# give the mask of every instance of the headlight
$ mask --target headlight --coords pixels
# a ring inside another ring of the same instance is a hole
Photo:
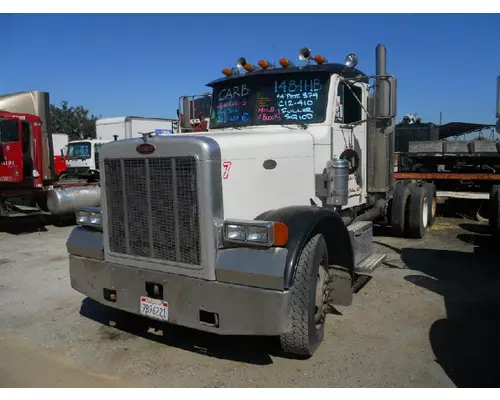
[[[76,221],[78,225],[93,227],[98,229],[102,229],[102,213],[100,208],[90,207],[82,207],[76,211]]]
[[[245,245],[253,245],[266,247],[277,246],[283,246],[288,241],[288,229],[286,225],[280,222],[268,221],[248,221],[235,220],[231,221],[225,221],[223,228],[223,236],[224,242]]]

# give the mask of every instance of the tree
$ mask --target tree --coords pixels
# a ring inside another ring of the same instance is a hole
[[[52,131],[55,133],[67,133],[72,141],[77,139],[90,137],[96,138],[95,123],[102,116],[96,116],[90,113],[87,109],[82,106],[70,107],[67,101],[62,101],[60,107],[51,104],[50,108],[52,124]]]

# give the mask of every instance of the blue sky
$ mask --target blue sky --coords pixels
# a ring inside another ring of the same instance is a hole
[[[426,121],[439,122],[439,112],[443,111],[443,122],[457,121],[495,123],[495,77],[500,74],[500,15],[440,15],[416,14],[398,15],[342,14],[270,15],[232,14],[180,15],[164,14],[83,15],[42,14],[38,15],[0,15],[0,34],[2,38],[2,51],[0,93],[30,90],[50,91],[52,103],[68,100],[71,105],[82,105],[105,117],[131,115],[175,118],[179,95],[199,94],[208,90],[205,84],[220,77],[222,68],[232,67],[238,57],[243,56],[255,63],[260,59],[295,58],[299,48],[306,46],[334,62],[343,62],[345,55],[352,51],[358,55],[358,68],[367,73],[374,73],[376,44],[384,43],[388,50],[388,70],[398,78],[398,119],[406,113],[417,113]]]

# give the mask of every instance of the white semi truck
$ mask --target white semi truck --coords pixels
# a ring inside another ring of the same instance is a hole
[[[78,224],[67,240],[71,284],[74,289],[103,304],[150,318],[223,335],[278,335],[284,352],[310,358],[323,339],[326,315],[337,305],[350,305],[357,287],[383,262],[385,255],[372,252],[372,228],[374,223],[390,225],[397,235],[421,238],[434,219],[435,189],[432,185],[422,186],[405,181],[394,182],[394,132],[396,112],[396,79],[386,72],[386,49],[380,44],[376,50],[376,75],[368,76],[358,70],[356,56],[349,53],[344,64],[330,63],[321,55],[313,56],[306,47],[298,55],[304,65],[296,66],[288,59],[281,59],[278,67],[262,59],[256,67],[240,57],[236,67],[223,70],[225,76],[207,85],[213,89],[209,131],[158,137],[149,136],[115,141],[102,148],[100,160],[102,190],[100,208],[81,208],[76,216]],[[181,113],[190,122],[189,108]],[[375,93],[369,91],[374,81]]]

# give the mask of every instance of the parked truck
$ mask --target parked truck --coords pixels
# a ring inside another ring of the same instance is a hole
[[[201,95],[187,95],[179,97],[179,107],[177,111],[178,120],[174,127],[174,131],[177,133],[184,133],[203,132],[208,131],[209,121],[210,123],[211,101],[211,93],[206,93]]]
[[[138,117],[128,116],[127,117],[107,118],[96,120],[96,138],[90,138],[71,141],[68,145],[67,163],[66,161],[67,171],[66,176],[99,179],[99,156],[100,148],[105,144],[111,141],[136,137],[142,137],[142,133],[148,132],[152,135],[166,135],[174,133],[174,124],[175,120],[171,119]]]
[[[78,210],[76,226],[67,240],[71,286],[77,291],[108,306],[154,319],[223,335],[260,335],[279,336],[283,351],[303,357],[311,357],[323,339],[326,315],[337,305],[350,306],[355,292],[384,260],[386,255],[374,252],[372,240],[373,224],[391,225],[397,235],[421,239],[434,217],[431,205],[435,198],[435,187],[394,180],[394,131],[396,111],[396,79],[386,72],[386,48],[380,44],[376,50],[376,75],[368,76],[357,69],[357,56],[349,53],[344,64],[333,63],[305,48],[300,50],[299,59],[306,65],[296,66],[288,59],[281,59],[279,67],[262,59],[257,66],[240,57],[236,67],[222,70],[225,76],[208,84],[213,89],[209,131],[157,137],[133,138],[111,142],[101,149],[100,160],[102,190],[101,208],[86,207]],[[190,121],[189,108],[181,112]],[[373,81],[376,93],[369,93]]]
[[[489,224],[492,231],[495,235],[500,234],[500,182],[495,182],[495,184],[491,187],[489,203],[490,205],[489,220]],[[496,125],[496,132],[500,135],[500,76],[497,77],[496,110],[496,116],[497,120]],[[499,141],[498,151],[500,154],[500,143]]]
[[[69,142],[67,146],[65,177],[82,178],[91,179],[95,181],[99,181],[99,156],[100,148],[105,144],[109,142],[109,140],[94,139],[90,138],[89,139],[75,140]]]
[[[49,96],[47,92],[32,91],[8,94],[0,96],[0,152],[0,218],[9,218],[51,214],[55,215],[74,214],[77,206],[95,206],[100,204],[100,193],[99,188],[85,180],[60,180],[54,167],[54,144],[49,107]]]

